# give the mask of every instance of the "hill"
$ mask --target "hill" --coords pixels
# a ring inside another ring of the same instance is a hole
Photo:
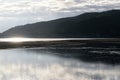
[[[97,12],[85,13],[78,16],[72,17],[64,18],[48,21],[43,22],[39,22],[32,24],[30,24],[19,26],[14,27],[2,33],[1,37],[24,37],[41,38],[85,38],[87,37],[92,38],[90,37],[99,38],[109,38],[107,37],[114,38],[119,38],[120,36],[120,10],[109,10],[111,11]]]

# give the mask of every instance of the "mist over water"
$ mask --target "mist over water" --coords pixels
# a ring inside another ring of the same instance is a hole
[[[87,62],[80,60],[78,60],[77,58],[65,57],[70,55],[64,54],[66,53],[70,53],[69,49],[70,50],[72,50],[71,56],[73,55],[74,57],[74,52],[79,49],[84,48],[88,49],[88,47],[82,47],[64,48],[65,47],[57,48],[57,49],[53,47],[41,47],[39,48],[24,48],[12,49],[8,49],[0,50],[0,80],[119,80],[120,78],[120,66],[119,64],[117,65],[108,64],[100,62]],[[62,56],[58,55],[61,54]],[[63,51],[58,51],[61,50]],[[81,53],[80,51],[79,53]]]

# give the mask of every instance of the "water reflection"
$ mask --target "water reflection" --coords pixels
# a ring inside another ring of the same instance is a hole
[[[120,64],[120,48],[118,47],[111,47],[107,48],[101,47],[84,47],[86,46],[82,47],[82,46],[80,47],[47,47],[47,48],[45,47],[32,49],[31,47],[28,51],[32,51],[34,54],[34,52],[36,53],[40,53],[45,50],[49,51],[50,53],[50,55],[55,55],[66,58],[72,58],[82,61],[80,60],[87,62],[94,62],[92,63],[99,62],[113,65]]]
[[[52,55],[54,54],[58,54],[60,53],[53,50],[50,51],[50,47],[48,51],[47,47],[46,50],[43,46],[43,48],[32,48],[24,49],[14,49],[0,50],[0,80],[119,80],[120,78],[120,66],[118,65],[114,65],[114,66],[109,64],[97,63],[93,63],[85,62],[78,60],[70,58],[60,57],[62,56]],[[65,49],[67,50],[64,49],[64,51],[69,53],[69,50]],[[75,49],[77,49],[76,47]]]

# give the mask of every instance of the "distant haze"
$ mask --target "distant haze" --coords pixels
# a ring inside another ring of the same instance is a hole
[[[10,28],[18,25],[22,25],[30,23],[38,22],[43,21],[54,19],[62,17],[72,16],[80,14],[86,12],[90,12],[103,11],[113,9],[120,9],[120,0],[0,0],[0,32],[2,32]]]

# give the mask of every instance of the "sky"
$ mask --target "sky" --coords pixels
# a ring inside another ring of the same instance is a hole
[[[0,0],[0,32],[2,32],[12,27],[20,25],[28,24],[42,21],[46,21],[63,17],[66,17],[78,15],[87,12],[95,12],[108,10],[115,9],[120,9],[120,0]]]

